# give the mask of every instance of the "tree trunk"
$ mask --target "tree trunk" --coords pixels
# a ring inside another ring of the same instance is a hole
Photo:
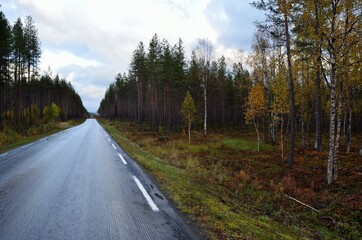
[[[316,46],[315,50],[316,54],[316,82],[315,80],[316,88],[316,120],[316,125],[315,144],[315,150],[320,151],[322,147],[321,140],[321,65],[322,67],[321,58],[321,42],[319,38],[320,34],[319,25],[319,9],[318,2],[314,0],[316,18],[314,30],[315,30],[315,36],[317,36]]]
[[[189,143],[191,143],[191,123],[189,120],[188,125],[188,135]]]
[[[333,166],[334,168],[333,179],[334,181],[337,180],[338,176],[338,156],[339,144],[341,128],[341,124],[342,108],[342,104],[343,96],[342,89],[341,87],[341,91],[339,94],[338,100],[337,119],[336,139],[335,141],[334,160]]]
[[[271,112],[271,116],[272,122],[270,132],[271,130],[271,138],[272,144],[275,144],[276,142],[276,132],[277,132],[275,120],[274,114],[275,113]]]
[[[329,152],[328,157],[327,176],[327,180],[328,184],[331,184],[333,179],[333,172],[334,168],[333,166],[334,162],[335,146],[335,122],[336,106],[335,91],[336,69],[335,58],[332,58],[331,68],[331,72],[330,93],[330,121],[329,132],[330,130],[329,137]]]
[[[281,138],[280,142],[281,140],[281,149],[282,153],[281,154],[281,158],[284,159],[284,143],[283,134],[284,120],[282,115],[281,120],[281,125],[280,130]]]
[[[349,103],[348,111],[349,117],[348,122],[347,139],[347,148],[346,152],[347,154],[350,153],[350,149],[352,137],[352,108],[350,104]]]
[[[301,130],[302,134],[301,132],[302,136],[302,146],[305,147],[305,124],[304,117],[303,115],[305,114],[302,114],[301,119]],[[302,107],[301,112],[304,113],[304,107],[302,104]]]
[[[203,90],[204,100],[204,134],[206,137],[207,133],[207,92],[206,81],[204,80]]]
[[[294,162],[294,158],[295,136],[296,119],[295,106],[295,100],[294,85],[293,74],[291,58],[290,40],[289,29],[289,22],[288,18],[287,9],[285,9],[284,14],[285,35],[286,39],[287,58],[288,72],[288,78],[290,97],[290,113],[291,117],[290,128],[290,147],[289,158],[288,163],[289,167],[292,167]]]
[[[260,138],[258,128],[254,117],[253,120],[254,125],[257,135],[257,140],[258,144],[257,142],[257,149],[259,153],[260,147]]]

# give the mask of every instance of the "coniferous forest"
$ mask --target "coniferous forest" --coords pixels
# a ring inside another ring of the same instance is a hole
[[[7,128],[13,129],[20,132],[47,122],[54,118],[65,120],[76,118],[83,118],[87,116],[87,112],[83,105],[80,97],[69,82],[61,78],[57,75],[53,76],[49,69],[48,73],[40,74],[38,66],[41,55],[41,44],[35,24],[31,16],[27,16],[24,21],[19,17],[12,26],[4,14],[0,10],[0,113],[0,130]]]
[[[297,2],[268,0],[252,2],[253,6],[265,12],[266,20],[262,22],[257,22],[252,51],[245,60],[233,59],[234,64],[228,65],[224,56],[217,58],[212,42],[201,38],[194,48],[190,57],[186,58],[182,40],[172,46],[166,39],[160,40],[156,33],[147,46],[140,42],[131,59],[128,73],[118,74],[107,90],[98,111],[102,117],[113,118],[149,125],[152,131],[177,131],[183,127],[180,113],[182,103],[188,90],[196,104],[198,121],[194,121],[194,128],[202,130],[206,136],[208,126],[222,128],[232,126],[256,130],[258,141],[270,143],[289,143],[288,165],[293,166],[295,143],[297,137],[301,139],[301,146],[328,151],[328,184],[338,178],[338,156],[341,144],[346,147],[342,149],[349,154],[353,132],[361,132],[362,112],[362,38],[361,1],[301,1]]]

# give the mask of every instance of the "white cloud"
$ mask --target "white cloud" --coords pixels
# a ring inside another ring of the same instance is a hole
[[[75,54],[63,50],[55,51],[51,51],[47,49],[43,50],[40,67],[43,69],[47,69],[49,65],[54,71],[57,71],[63,67],[70,65],[75,65],[83,68],[90,67],[98,67],[103,65],[99,62],[95,60],[88,60],[75,55]]]

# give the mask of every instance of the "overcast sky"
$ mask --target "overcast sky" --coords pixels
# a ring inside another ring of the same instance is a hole
[[[250,7],[248,0],[4,0],[1,4],[1,9],[12,25],[18,16],[24,19],[27,15],[31,15],[36,24],[41,42],[42,54],[40,66],[42,71],[50,67],[53,73],[58,73],[63,78],[71,82],[75,89],[81,96],[84,106],[91,112],[96,112],[107,87],[114,80],[114,76],[118,73],[127,72],[131,56],[141,40],[147,46],[153,35],[157,33],[160,39],[166,38],[173,46],[179,38],[183,40],[188,59],[191,50],[199,38],[207,38],[215,45],[217,55],[225,54],[228,59],[232,59],[237,50],[249,51],[251,46],[255,27],[253,22],[262,18],[264,14]]]

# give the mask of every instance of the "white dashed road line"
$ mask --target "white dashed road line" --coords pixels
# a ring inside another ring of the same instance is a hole
[[[158,212],[159,210],[159,209],[153,201],[150,196],[145,189],[139,180],[136,176],[133,176],[133,178],[136,183],[138,187],[141,191],[143,195],[147,201],[153,211]]]
[[[3,153],[5,154],[0,155],[0,157],[6,156],[8,153]]]
[[[126,166],[127,164],[127,163],[123,157],[119,152],[118,154],[119,156],[122,161]]]
[[[115,150],[116,148],[116,147],[112,142],[112,146]]]

